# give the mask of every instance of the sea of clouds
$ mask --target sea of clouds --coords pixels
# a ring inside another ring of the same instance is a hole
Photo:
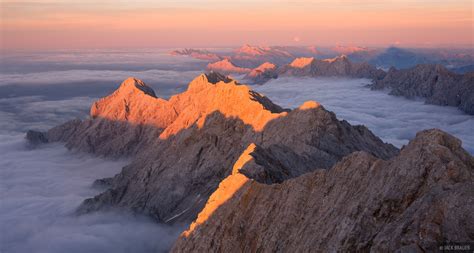
[[[7,55],[0,65],[7,67],[0,69],[0,252],[10,253],[31,252],[51,252],[56,253],[73,252],[164,252],[168,250],[176,238],[187,227],[183,225],[166,226],[158,224],[146,217],[115,212],[99,212],[78,216],[73,213],[83,200],[99,194],[100,190],[91,187],[95,179],[114,176],[129,161],[123,160],[110,160],[68,150],[61,144],[50,144],[33,147],[29,146],[24,138],[26,130],[45,130],[71,119],[87,117],[92,102],[116,89],[122,80],[129,76],[135,76],[142,79],[158,91],[158,95],[167,97],[183,90],[188,82],[198,74],[195,60],[187,57],[170,57],[164,52],[139,52],[92,51],[88,52],[48,52],[26,53]]]
[[[83,252],[165,252],[177,237],[184,227],[180,226],[167,226],[156,224],[147,218],[123,213],[100,212],[87,215],[78,216],[73,213],[78,205],[85,199],[98,194],[100,190],[92,189],[91,184],[95,179],[113,176],[128,161],[114,161],[96,158],[86,154],[74,153],[67,150],[60,144],[50,144],[34,149],[27,146],[23,134],[11,135],[0,134],[0,231],[0,252],[42,252],[46,253]]]
[[[90,51],[82,52],[70,51],[58,52],[14,53],[6,55],[0,63],[0,252],[159,252],[167,250],[186,225],[165,226],[157,224],[147,218],[123,213],[99,212],[78,217],[73,212],[83,200],[101,192],[91,187],[95,179],[114,176],[128,161],[109,160],[67,150],[60,144],[46,144],[34,148],[27,145],[23,135],[29,129],[44,130],[74,118],[85,118],[93,101],[112,92],[127,76],[135,76],[142,79],[156,90],[159,96],[168,97],[184,90],[186,86],[205,66],[202,62],[186,57],[171,57],[164,51]],[[252,86],[258,91],[266,95],[276,103],[286,107],[295,108],[308,99],[319,101],[328,109],[334,111],[339,119],[345,119],[354,124],[364,124],[386,141],[399,146],[407,143],[419,130],[436,127],[447,131],[462,139],[465,148],[474,154],[474,137],[470,132],[474,127],[474,117],[464,114],[455,108],[426,105],[421,101],[389,96],[386,91],[371,91],[364,86],[370,81],[363,79],[315,79],[279,78],[261,86]]]
[[[321,78],[283,78],[273,80],[261,86],[252,86],[255,90],[269,97],[273,102],[287,108],[295,108],[308,100],[314,100],[319,102],[327,109],[336,113],[338,118],[346,120],[352,124],[359,124],[364,125],[385,141],[400,147],[415,137],[417,132],[424,129],[439,128],[453,135],[462,140],[464,148],[472,154],[474,153],[474,136],[471,132],[474,128],[474,116],[466,114],[454,107],[447,107],[425,104],[422,99],[414,100],[388,95],[388,91],[373,91],[366,87],[371,81],[367,79]]]

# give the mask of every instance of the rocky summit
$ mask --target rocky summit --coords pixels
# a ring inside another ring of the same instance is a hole
[[[394,146],[384,143],[364,126],[352,126],[348,122],[338,120],[335,115],[316,102],[310,101],[293,110],[284,109],[272,103],[270,99],[227,77],[217,73],[199,75],[189,85],[187,90],[166,100],[162,99],[140,80],[133,78],[126,79],[114,93],[97,101],[91,106],[91,118],[84,120],[74,120],[54,128],[43,134],[29,134],[33,139],[39,136],[46,141],[63,141],[68,148],[106,156],[118,157],[129,156],[133,161],[113,178],[98,180],[97,185],[107,181],[108,189],[96,197],[85,200],[78,209],[78,213],[83,213],[114,208],[123,209],[146,214],[163,223],[186,222],[193,221],[222,181],[233,173],[233,166],[245,150],[253,143],[260,155],[255,160],[259,170],[242,170],[243,175],[263,184],[278,184],[312,171],[330,168],[344,157],[356,151],[363,151],[381,159],[389,159],[399,152]]]
[[[277,78],[278,76],[277,66],[275,64],[268,62],[264,62],[266,63],[263,63],[259,66],[251,70],[244,78],[246,80],[250,81],[250,83],[255,84],[263,84],[269,80]]]
[[[228,59],[227,58],[216,62],[210,63],[206,66],[209,71],[213,71],[226,74],[234,73],[241,74],[249,73],[252,69],[239,67],[232,62]]]
[[[281,67],[279,74],[285,76],[312,76],[310,77],[327,76],[350,77],[363,78],[380,79],[385,76],[385,72],[374,67],[367,63],[360,63],[352,62],[344,55],[329,59],[324,59],[320,60],[312,57],[308,58],[303,57],[297,58],[289,64]]]
[[[328,170],[317,170],[279,184],[264,184],[252,178],[253,174],[265,170],[273,170],[273,166],[278,163],[278,157],[270,154],[257,144],[250,144],[233,165],[232,173],[222,181],[194,222],[180,237],[175,244],[172,252],[437,252],[441,242],[468,242],[474,239],[474,177],[474,158],[461,148],[460,140],[438,130],[426,130],[417,134],[416,138],[401,150],[400,154],[388,160],[379,159],[363,151],[350,154]]]

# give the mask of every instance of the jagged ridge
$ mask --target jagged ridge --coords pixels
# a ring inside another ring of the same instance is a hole
[[[338,121],[335,115],[313,101],[293,111],[285,110],[274,104],[267,98],[251,90],[246,86],[217,73],[199,76],[190,83],[187,91],[165,100],[151,96],[143,91],[142,82],[132,78],[125,81],[115,93],[96,102],[91,109],[91,119],[80,121],[76,120],[52,129],[45,135],[49,141],[66,141],[66,147],[108,156],[119,156],[128,155],[134,157],[132,163],[124,168],[120,174],[109,180],[104,180],[112,186],[109,190],[84,202],[79,209],[80,213],[117,207],[148,214],[161,222],[189,221],[194,219],[218,184],[231,173],[231,166],[246,147],[251,143],[255,143],[266,150],[268,154],[279,157],[278,168],[285,173],[265,176],[255,175],[256,180],[267,183],[278,183],[319,168],[328,168],[353,151],[364,150],[385,159],[397,154],[397,148],[384,143],[363,126],[354,127],[344,121]]]
[[[454,73],[448,70],[443,65],[429,64],[421,64],[409,69],[399,70],[391,68],[384,79],[375,81],[372,85],[372,89],[382,89],[387,88],[391,89],[390,95],[403,96],[410,98],[417,97],[425,97],[427,103],[439,105],[455,106],[469,114],[474,114],[474,72],[468,73],[463,75]]]
[[[378,159],[364,152],[357,152],[348,156],[329,170],[319,170],[277,185],[265,185],[250,179],[245,172],[259,172],[272,169],[272,164],[278,164],[278,156],[271,156],[262,148],[252,144],[242,154],[234,166],[232,174],[223,180],[193,224],[183,233],[171,252],[276,252],[310,252],[314,251],[329,252],[419,252],[437,251],[439,244],[447,241],[466,242],[473,240],[474,216],[473,182],[474,158],[462,148],[459,140],[439,130],[421,131],[397,156],[388,161]],[[266,162],[261,164],[262,155]]]

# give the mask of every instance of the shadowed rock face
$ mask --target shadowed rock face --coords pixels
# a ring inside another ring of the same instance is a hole
[[[233,166],[232,174],[222,181],[192,225],[181,236],[175,244],[172,252],[364,252],[437,252],[438,244],[446,241],[467,242],[474,240],[474,180],[474,158],[463,149],[459,140],[439,130],[421,131],[396,157],[386,161],[378,159],[364,152],[356,152],[344,158],[329,170],[318,170],[279,184],[262,184],[257,180],[272,174],[279,163],[279,156],[258,145],[252,144],[245,150]],[[251,179],[255,174],[260,176],[255,180]],[[285,171],[277,169],[280,173]]]
[[[64,141],[68,148],[114,157],[133,156],[134,160],[112,179],[106,181],[111,188],[96,197],[84,201],[78,211],[82,213],[107,208],[122,208],[147,214],[162,222],[190,221],[194,219],[218,184],[232,172],[232,165],[251,142],[266,150],[267,155],[279,157],[278,163],[274,163],[275,168],[281,169],[283,173],[271,171],[254,175],[257,180],[269,184],[281,182],[319,168],[329,168],[343,157],[355,151],[362,150],[384,159],[394,156],[398,151],[394,146],[384,143],[363,126],[352,126],[345,121],[338,121],[335,115],[314,102],[309,102],[294,111],[285,110],[274,104],[267,98],[251,90],[246,86],[217,73],[199,76],[190,83],[187,91],[165,100],[151,96],[149,92],[144,92],[142,82],[132,78],[128,79],[112,94],[95,102],[91,109],[91,118],[83,121],[75,120],[54,128],[44,135],[48,141]]]
[[[398,96],[404,96],[409,98],[418,97],[426,98],[427,103],[439,105],[455,106],[469,114],[474,114],[474,72],[462,75],[451,72],[441,65],[427,64],[423,64],[409,69],[399,70],[391,68],[384,79],[375,81],[371,89],[382,89],[387,88],[391,89],[390,94]]]

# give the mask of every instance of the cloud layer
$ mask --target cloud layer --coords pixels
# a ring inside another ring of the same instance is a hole
[[[272,101],[282,106],[292,108],[297,107],[307,100],[315,100],[319,102],[327,109],[335,112],[338,118],[347,120],[352,124],[361,124],[366,126],[385,141],[400,147],[413,138],[418,131],[431,128],[439,128],[452,134],[463,141],[463,145],[470,153],[474,153],[474,136],[471,131],[474,127],[474,117],[463,113],[456,108],[424,104],[423,100],[412,100],[388,95],[386,91],[372,91],[364,86],[371,81],[367,79],[316,78],[281,78],[271,81],[261,86],[254,86],[253,88],[269,97]]]
[[[12,253],[19,252],[58,252],[162,252],[167,250],[184,227],[179,225],[172,227],[157,224],[144,217],[133,216],[121,213],[97,213],[76,217],[73,212],[83,199],[93,196],[99,192],[90,186],[95,179],[114,175],[127,161],[113,161],[95,158],[85,154],[74,154],[68,151],[60,144],[48,145],[38,149],[31,149],[27,147],[22,135],[8,135],[0,134],[0,196],[1,200],[0,211],[0,251]]]
[[[48,144],[33,149],[24,141],[24,134],[28,129],[45,130],[74,118],[86,118],[93,101],[112,92],[127,76],[135,76],[143,79],[150,85],[157,89],[158,94],[165,97],[177,92],[187,83],[199,73],[194,71],[198,62],[186,57],[175,57],[167,63],[168,56],[139,52],[76,52],[32,53],[15,55],[0,64],[0,228],[0,252],[16,253],[29,252],[163,252],[167,250],[186,225],[166,226],[158,224],[145,217],[115,212],[102,212],[79,216],[74,215],[74,211],[83,200],[100,193],[91,187],[94,180],[115,175],[128,162],[102,159],[66,150],[61,144]]]

